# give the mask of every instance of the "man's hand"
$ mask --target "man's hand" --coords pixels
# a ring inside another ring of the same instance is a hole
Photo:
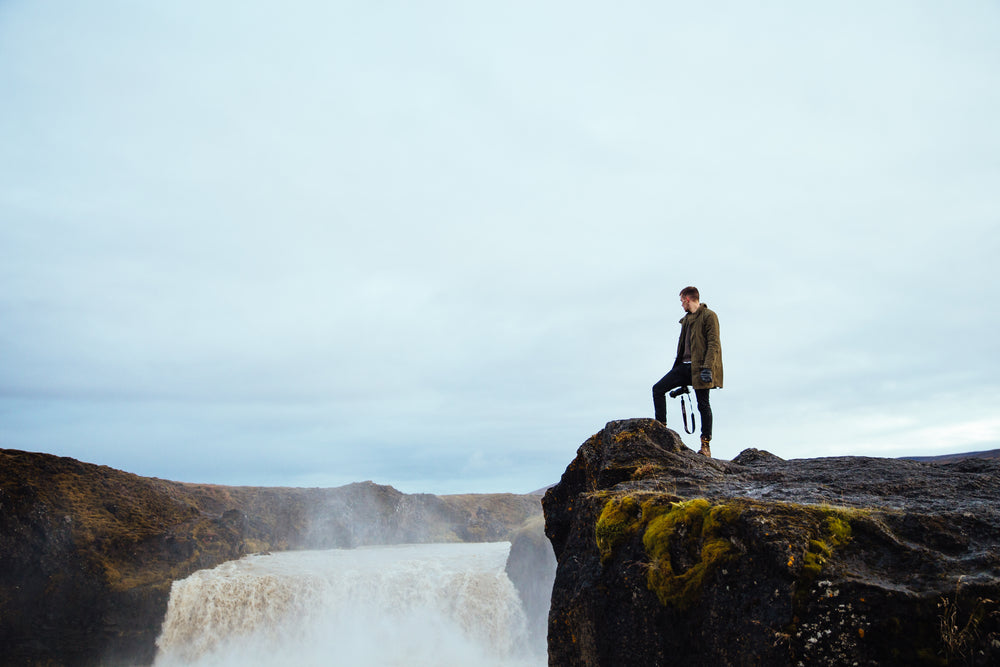
[[[700,371],[700,380],[705,383],[710,384],[713,382],[711,369],[705,368]]]

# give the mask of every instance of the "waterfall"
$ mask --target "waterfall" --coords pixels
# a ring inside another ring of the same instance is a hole
[[[155,667],[198,666],[294,665],[409,666],[478,665],[502,667],[535,667],[545,664],[545,655],[529,655],[526,622],[517,593],[504,571],[509,543],[401,545],[340,550],[290,552],[250,556],[199,572],[173,584],[166,617],[158,640]]]

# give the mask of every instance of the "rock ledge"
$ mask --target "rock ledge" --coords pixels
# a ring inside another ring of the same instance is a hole
[[[942,464],[862,457],[784,460],[761,450],[747,450],[731,462],[704,458],[685,447],[676,433],[650,419],[613,421],[583,444],[561,479],[542,499],[547,531],[558,561],[549,620],[549,660],[557,665],[760,665],[997,664],[1000,660],[1000,462],[977,458]]]

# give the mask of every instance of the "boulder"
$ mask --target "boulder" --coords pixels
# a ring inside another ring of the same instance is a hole
[[[1000,462],[970,458],[947,464],[864,457],[783,460],[764,451],[748,450],[732,461],[708,459],[684,447],[677,434],[651,419],[613,421],[582,445],[560,481],[543,498],[546,530],[558,562],[549,618],[549,662],[554,665],[759,665],[1000,664]]]

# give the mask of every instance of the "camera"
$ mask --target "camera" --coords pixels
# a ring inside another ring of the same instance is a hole
[[[672,398],[676,398],[681,395],[690,393],[689,386],[683,386],[669,392],[669,396]]]

